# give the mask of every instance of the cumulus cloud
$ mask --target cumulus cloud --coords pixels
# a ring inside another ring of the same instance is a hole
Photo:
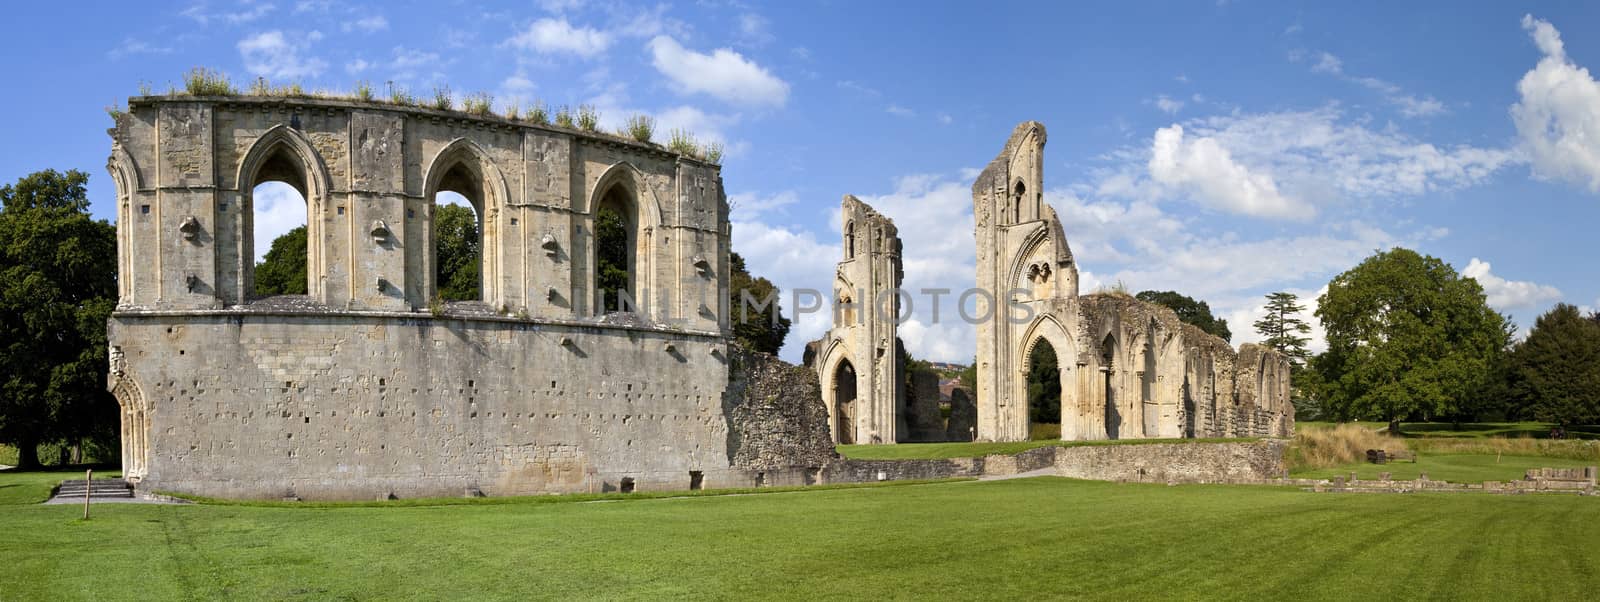
[[[1519,101],[1509,109],[1523,149],[1531,162],[1534,176],[1551,180],[1563,180],[1583,186],[1592,192],[1600,192],[1600,85],[1587,69],[1574,64],[1565,53],[1560,33],[1549,22],[1526,15],[1521,23],[1544,56],[1518,83]]]
[[[1313,207],[1409,197],[1470,187],[1486,181],[1499,169],[1517,162],[1517,155],[1509,150],[1458,145],[1442,147],[1413,138],[1396,129],[1372,130],[1360,122],[1346,119],[1336,104],[1312,110],[1268,113],[1237,113],[1192,119],[1158,131],[1149,147],[1127,147],[1104,155],[1106,167],[1091,169],[1091,179],[1078,185],[1083,191],[1111,199],[1156,201],[1195,200],[1222,209],[1258,216],[1303,217],[1315,212]]]
[[[1213,138],[1204,136],[1190,136],[1187,140],[1182,125],[1173,125],[1157,131],[1153,139],[1148,168],[1150,176],[1155,182],[1192,193],[1201,200],[1223,211],[1261,217],[1299,219],[1308,219],[1316,213],[1310,204],[1282,194],[1270,175],[1253,171],[1235,161],[1231,153]]]
[[[790,86],[759,65],[731,49],[723,48],[707,54],[687,49],[672,38],[664,35],[654,37],[649,43],[653,66],[665,76],[682,92],[688,94],[705,94],[733,104],[780,107],[786,103]]]
[[[1538,284],[1530,281],[1510,281],[1492,273],[1490,263],[1474,257],[1460,273],[1464,276],[1474,278],[1483,288],[1486,294],[1488,304],[1498,310],[1504,310],[1533,308],[1562,299],[1562,294],[1556,287]]]
[[[260,33],[246,38],[237,43],[237,47],[247,70],[255,75],[272,78],[293,79],[319,76],[327,67],[327,61],[309,55],[311,45],[322,38],[322,34],[314,30],[308,34],[294,36],[293,43],[283,32],[275,30]]]
[[[564,18],[543,18],[534,22],[524,30],[506,42],[513,47],[545,55],[568,54],[589,58],[602,54],[611,44],[613,39],[610,34],[588,27],[575,27]]]

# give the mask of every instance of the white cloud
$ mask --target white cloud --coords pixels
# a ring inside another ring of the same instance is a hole
[[[584,0],[539,0],[538,3],[543,10],[554,13],[563,13],[581,8],[584,4]]]
[[[372,33],[386,30],[390,27],[387,19],[382,15],[372,15],[343,23],[341,27],[342,31],[347,32],[359,31],[365,33]]]
[[[1260,217],[1299,219],[1308,219],[1316,213],[1310,204],[1281,194],[1271,175],[1254,172],[1234,160],[1230,152],[1213,138],[1204,136],[1191,136],[1187,141],[1182,125],[1173,125],[1156,131],[1147,168],[1154,182],[1193,193],[1205,202],[1224,211]]]
[[[208,3],[202,2],[194,4],[183,10],[179,14],[190,19],[203,26],[208,25],[213,21],[217,21],[232,25],[239,25],[257,20],[271,13],[276,8],[272,3],[249,0],[244,0],[240,5],[238,10],[221,12],[208,12]]]
[[[835,82],[837,87],[865,97],[877,98],[882,96],[881,92],[873,88],[852,80],[843,80]]]
[[[1544,304],[1561,300],[1562,294],[1557,288],[1528,281],[1510,281],[1492,273],[1490,263],[1473,257],[1465,268],[1461,271],[1461,275],[1476,279],[1485,291],[1489,305],[1501,311],[1535,308]]]
[[[1338,57],[1326,52],[1320,52],[1316,63],[1311,68],[1313,72],[1328,73],[1350,82],[1360,85],[1383,95],[1386,101],[1396,106],[1403,116],[1410,118],[1435,116],[1447,112],[1444,104],[1431,96],[1419,97],[1405,93],[1401,87],[1385,80],[1372,77],[1359,77],[1350,75],[1344,71],[1342,62]]]
[[[560,54],[570,54],[586,58],[591,58],[604,53],[613,41],[611,34],[588,27],[575,27],[564,18],[559,19],[543,18],[533,23],[525,30],[510,39],[507,43],[511,46],[545,55]]]
[[[285,183],[273,181],[260,184],[252,193],[253,212],[253,226],[255,261],[260,263],[270,249],[272,242],[290,230],[307,224],[307,206],[305,201],[294,188]]]
[[[909,118],[916,116],[916,112],[910,109],[891,103],[886,109],[887,112],[898,117]]]
[[[732,223],[732,249],[745,259],[748,270],[754,275],[771,279],[782,291],[781,303],[784,315],[793,319],[793,324],[780,355],[789,362],[799,363],[805,343],[818,338],[831,327],[831,315],[825,305],[822,311],[799,314],[792,301],[796,289],[811,289],[826,292],[831,282],[835,264],[842,251],[837,241],[819,242],[814,233],[791,226],[771,225],[758,221],[736,221]],[[815,299],[805,298],[807,302],[815,303]]]
[[[770,23],[765,17],[752,13],[743,13],[738,18],[738,38],[744,45],[757,47],[766,45],[775,39],[770,30]]]
[[[372,66],[369,62],[363,59],[358,58],[347,62],[345,65],[345,71],[352,75],[356,75],[362,73]]]
[[[127,36],[121,44],[106,53],[109,58],[116,59],[125,56],[141,54],[168,54],[174,51],[171,46],[156,46]]]
[[[1600,86],[1588,70],[1573,63],[1565,53],[1560,34],[1550,23],[1525,15],[1522,23],[1544,56],[1518,83],[1519,101],[1509,109],[1523,149],[1531,162],[1534,174],[1540,178],[1565,181],[1584,186],[1591,192],[1600,192]]]
[[[1237,113],[1187,120],[1180,125],[1162,129],[1152,146],[1123,148],[1103,156],[1109,166],[1091,170],[1092,181],[1078,185],[1079,193],[1119,199],[1153,201],[1192,199],[1204,191],[1202,201],[1222,208],[1255,209],[1243,213],[1305,215],[1307,207],[1385,200],[1460,189],[1482,183],[1501,168],[1517,161],[1513,151],[1459,145],[1445,148],[1417,140],[1392,127],[1379,132],[1344,118],[1336,104],[1313,110],[1250,114]],[[1167,170],[1162,177],[1182,184],[1177,186],[1155,180],[1155,169]],[[1251,182],[1250,187],[1230,183],[1236,181]],[[1157,149],[1165,162],[1155,162]],[[1288,204],[1277,203],[1278,199],[1293,199]]]
[[[942,125],[949,125],[953,123],[953,117],[946,113],[939,113],[936,117],[937,121]]]
[[[322,34],[314,30],[308,34],[294,36],[294,43],[280,31],[275,30],[260,33],[241,40],[237,46],[247,70],[255,75],[272,78],[293,79],[318,76],[327,68],[327,62],[319,58],[306,56],[312,44],[322,38]]]
[[[738,193],[729,195],[728,200],[731,210],[730,220],[750,222],[768,213],[781,215],[787,213],[787,207],[799,201],[798,194],[791,190],[787,190],[768,196],[762,196],[751,193]]]
[[[443,70],[447,63],[438,53],[429,52],[408,48],[401,46],[397,46],[392,50],[393,57],[388,66],[392,73],[390,79],[399,82],[410,82],[420,78],[437,81],[444,78]]]
[[[1180,100],[1175,100],[1164,94],[1159,96],[1151,103],[1157,108],[1163,112],[1169,114],[1175,114],[1182,109],[1185,103]]]
[[[671,37],[657,36],[649,42],[655,68],[670,79],[679,90],[687,94],[702,93],[733,104],[781,107],[786,103],[790,86],[762,67],[733,50],[724,48],[705,54],[686,49]]]
[[[1254,323],[1267,315],[1265,295],[1252,297],[1253,301],[1241,301],[1242,305],[1231,302],[1226,306],[1213,305],[1213,314],[1226,320],[1230,331],[1233,335],[1231,342],[1236,346],[1245,343],[1260,343],[1264,338],[1254,329]],[[1327,286],[1323,285],[1320,289],[1313,291],[1300,288],[1289,288],[1282,291],[1294,294],[1298,297],[1298,303],[1306,308],[1297,315],[1310,326],[1310,332],[1303,334],[1309,339],[1307,349],[1314,354],[1320,353],[1326,350],[1326,330],[1315,315],[1320,297],[1327,292]]]

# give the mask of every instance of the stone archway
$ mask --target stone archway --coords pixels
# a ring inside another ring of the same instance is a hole
[[[833,401],[830,419],[834,426],[838,444],[852,444],[857,442],[856,431],[856,405],[858,376],[853,365],[848,359],[841,359],[833,371],[830,387]]]
[[[130,482],[139,482],[148,472],[150,443],[150,412],[141,389],[132,379],[122,374],[114,374],[115,383],[110,389],[121,410],[121,444],[123,469],[123,477]],[[114,350],[113,364],[120,361]]]

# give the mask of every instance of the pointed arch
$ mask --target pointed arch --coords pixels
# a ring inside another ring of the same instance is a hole
[[[119,144],[114,144],[106,166],[113,180],[116,192],[117,223],[116,234],[118,253],[118,286],[119,302],[131,299],[134,293],[134,278],[137,273],[133,265],[134,245],[132,199],[143,187],[143,181],[133,157]]]
[[[651,189],[644,174],[630,163],[622,161],[607,168],[596,181],[581,212],[586,214],[587,231],[591,237],[595,232],[595,222],[601,210],[607,208],[619,211],[627,225],[628,235],[629,279],[628,290],[640,302],[648,301],[642,297],[655,289],[656,259],[654,237],[663,222],[663,212],[659,200]],[[595,241],[591,239],[588,245],[590,249],[589,272],[592,278],[598,274],[598,259]],[[602,313],[600,290],[591,290],[595,314]]]
[[[854,442],[856,431],[853,419],[855,413],[840,407],[841,402],[850,402],[841,399],[838,378],[843,365],[848,364],[853,372],[857,370],[852,349],[842,338],[834,337],[828,341],[820,356],[818,374],[832,439],[836,443]],[[848,385],[859,399],[859,372],[855,372],[856,381]]]
[[[1031,373],[1034,350],[1042,342],[1048,343],[1057,359],[1060,410],[1058,421],[1061,426],[1061,439],[1083,439],[1088,430],[1084,423],[1094,412],[1083,406],[1077,394],[1078,371],[1076,342],[1062,322],[1054,315],[1046,313],[1035,319],[1023,332],[1013,365],[1021,368],[1024,374]],[[1031,421],[1028,388],[1028,378],[1017,378],[1015,388],[1011,393],[1023,409],[1017,414],[1020,424],[1015,426],[1025,436],[1031,432]]]
[[[432,299],[439,287],[436,276],[435,255],[436,244],[432,220],[434,197],[442,190],[456,192],[468,200],[477,214],[480,243],[480,301],[499,308],[506,303],[501,279],[503,256],[500,219],[511,199],[504,175],[484,148],[468,138],[457,137],[439,149],[428,163],[424,175],[423,193],[429,208],[429,226],[425,231],[427,252],[422,254],[425,297]]]
[[[325,243],[322,219],[332,186],[326,165],[313,145],[302,133],[282,123],[270,128],[257,138],[240,161],[235,181],[241,200],[239,211],[241,227],[237,252],[242,278],[235,303],[248,301],[254,290],[254,267],[255,245],[263,241],[254,241],[254,187],[263,181],[280,180],[297,189],[307,204],[307,292],[312,298],[327,302],[324,277],[327,273],[326,257],[322,250]]]
[[[121,441],[123,468],[123,477],[135,483],[147,474],[149,458],[149,438],[150,432],[149,409],[141,389],[134,380],[125,374],[117,374],[111,391],[121,410]]]

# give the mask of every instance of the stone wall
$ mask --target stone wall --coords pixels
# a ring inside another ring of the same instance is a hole
[[[121,315],[112,318],[110,335],[124,361],[112,378],[136,385],[147,413],[149,439],[140,488],[233,498],[372,499],[378,497],[458,496],[470,491],[506,495],[617,490],[629,478],[638,489],[688,489],[692,471],[700,471],[705,487],[739,486],[747,477],[729,466],[729,420],[721,392],[727,385],[724,344],[720,338],[652,330],[480,320],[329,315]]]
[[[1172,483],[1207,483],[1252,482],[1283,477],[1287,473],[1283,457],[1287,442],[1280,440],[1264,440],[1255,442],[1223,443],[1162,443],[1068,447],[1058,449],[1055,459],[1055,465],[1060,476],[1096,480]]]
[[[1091,480],[1172,483],[1256,483],[1283,478],[1286,469],[1282,459],[1286,441],[1265,440],[1215,443],[1156,443],[1034,448],[1014,455],[995,455],[973,458],[898,460],[840,460],[825,467],[822,473],[825,481],[831,483],[997,476],[1006,476],[1049,469],[1054,475]]]
[[[753,471],[776,471],[787,468],[819,468],[838,458],[828,432],[827,412],[821,401],[820,390],[814,372],[806,368],[790,365],[769,354],[746,350],[736,345],[732,349],[733,366],[723,400],[729,420],[729,451],[733,467]]]

